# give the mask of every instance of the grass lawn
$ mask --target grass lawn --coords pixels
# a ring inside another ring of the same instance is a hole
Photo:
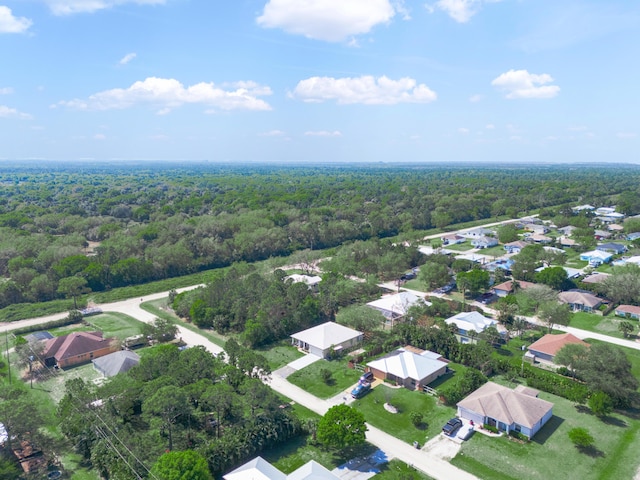
[[[353,406],[364,414],[366,421],[388,433],[408,443],[418,441],[421,445],[441,432],[442,427],[455,413],[455,409],[439,405],[435,397],[423,393],[402,388],[389,387],[385,384],[379,384],[371,392],[354,402]],[[423,425],[415,428],[410,419],[410,414],[413,410],[423,414]],[[387,402],[398,408],[398,413],[390,413],[383,406]]]
[[[330,361],[324,360],[320,360],[294,373],[288,377],[289,381],[319,398],[326,399],[336,395],[345,390],[357,382],[361,374],[358,370],[348,368],[346,360],[336,360]],[[322,369],[327,369],[332,372],[332,381],[328,384],[323,381],[321,374]]]
[[[443,248],[447,250],[458,251],[463,252],[476,248],[468,242],[463,242],[465,243],[447,245],[442,247]]]
[[[257,350],[258,352],[265,357],[268,361],[271,372],[305,355],[289,343],[290,342],[285,341],[273,345],[269,348]]]
[[[460,453],[452,460],[453,464],[474,474],[480,478],[503,479],[518,479],[525,478],[533,480],[554,478],[558,480],[579,478],[583,480],[633,478],[638,464],[636,452],[640,446],[640,439],[637,434],[640,429],[640,422],[615,413],[603,421],[588,413],[588,409],[581,409],[568,400],[542,392],[539,397],[554,403],[553,417],[534,438],[532,442],[524,444],[512,441],[505,437],[492,438],[476,433],[469,441],[464,443]],[[568,439],[568,431],[576,427],[582,427],[587,429],[595,439],[595,450],[589,454],[579,452]]]
[[[421,281],[417,279],[413,279],[405,282],[402,286],[402,288],[405,288],[422,292],[427,292],[427,288],[422,281]]]
[[[497,245],[499,246],[496,246],[484,249],[480,249],[477,253],[481,255],[483,255],[496,258],[504,256],[507,253],[502,245]]]
[[[396,459],[394,459],[382,466],[380,473],[375,476],[375,480],[430,480],[433,478],[426,475],[420,471]]]
[[[141,334],[141,328],[143,324],[139,321],[125,314],[113,312],[109,312],[85,318],[85,321],[97,329],[102,331],[105,337],[116,337],[122,340],[128,337]]]
[[[82,378],[88,383],[92,383],[96,380],[102,378],[101,374],[93,368],[93,363],[83,365],[64,370],[58,370],[47,379],[42,381],[39,381],[34,384],[34,388],[46,393],[56,405],[61,400],[65,393],[65,381],[75,378]]]
[[[619,324],[627,319],[621,317],[617,317],[612,314],[606,316],[602,316],[583,312],[577,312],[572,315],[569,326],[618,338],[624,338],[623,334],[618,329]],[[638,322],[632,322],[635,326]]]

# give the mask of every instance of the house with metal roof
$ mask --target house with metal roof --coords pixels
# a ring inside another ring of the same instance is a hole
[[[388,380],[411,390],[420,389],[437,379],[448,371],[448,362],[444,360],[440,354],[429,351],[423,351],[408,347],[398,349],[384,357],[367,363],[368,371],[372,372],[375,378],[383,380]]]
[[[333,352],[337,352],[349,349],[361,343],[364,337],[363,332],[358,331],[342,325],[332,322],[325,323],[291,335],[293,345],[311,354],[324,358],[329,357]]]
[[[539,392],[534,389],[520,385],[515,390],[492,382],[487,382],[464,399],[457,403],[459,417],[473,422],[479,425],[489,425],[507,433],[512,432],[519,433],[531,439],[553,415],[553,404],[537,397]]]

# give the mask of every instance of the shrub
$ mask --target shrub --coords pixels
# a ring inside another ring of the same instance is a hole
[[[418,427],[422,425],[423,419],[423,414],[419,412],[415,411],[411,411],[409,415],[412,423],[415,427]]]
[[[580,449],[586,449],[592,446],[595,440],[594,439],[587,429],[581,427],[572,428],[568,433],[569,438],[576,447]]]
[[[491,425],[485,424],[484,423],[483,428],[486,430],[493,433],[499,433],[499,431],[497,427]]]

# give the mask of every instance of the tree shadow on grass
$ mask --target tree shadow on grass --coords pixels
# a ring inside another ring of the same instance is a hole
[[[607,415],[604,416],[600,418],[602,422],[608,425],[624,428],[628,427],[628,425],[625,421],[618,418]]]
[[[555,415],[553,415],[549,421],[543,426],[541,430],[536,433],[532,440],[534,442],[543,445],[555,432],[562,424],[564,421],[564,419]]]
[[[509,351],[511,350],[504,349],[501,347],[497,348],[496,347],[495,351],[498,355],[507,357],[511,357],[513,356],[513,352]]]
[[[605,456],[604,452],[592,445],[584,447],[576,447],[580,453],[584,454],[593,458],[597,458]]]

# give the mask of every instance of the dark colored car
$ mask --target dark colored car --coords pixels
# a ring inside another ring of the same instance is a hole
[[[368,383],[359,383],[351,392],[352,397],[357,399],[362,397],[371,389],[371,385]]]
[[[444,425],[442,430],[445,435],[452,435],[457,429],[461,427],[463,423],[462,422],[459,418],[455,417],[451,419]]]
[[[374,379],[374,377],[373,373],[369,371],[370,372],[366,372],[360,377],[359,382],[360,384],[367,383],[372,383]]]

